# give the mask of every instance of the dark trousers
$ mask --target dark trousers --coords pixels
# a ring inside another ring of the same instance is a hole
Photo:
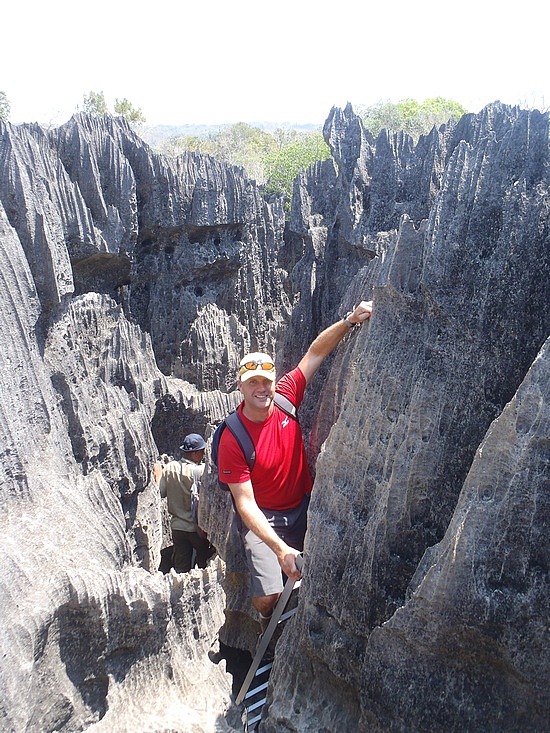
[[[209,558],[215,553],[215,549],[210,543],[206,537],[201,536],[197,533],[172,529],[173,548],[172,561],[173,566],[177,573],[187,572],[193,568],[193,550],[196,554],[195,565],[201,568],[205,568]]]

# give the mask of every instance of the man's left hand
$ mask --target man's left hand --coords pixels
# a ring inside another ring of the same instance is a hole
[[[289,578],[295,581],[299,580],[302,576],[296,565],[296,558],[300,553],[292,548],[287,548],[291,551],[284,554],[282,558],[279,561],[283,571]]]
[[[372,313],[373,301],[361,301],[355,308],[347,320],[351,323],[361,323],[370,318]]]

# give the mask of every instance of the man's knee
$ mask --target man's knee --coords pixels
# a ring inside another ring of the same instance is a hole
[[[256,597],[252,597],[252,605],[262,616],[266,617],[271,615],[272,611],[276,604],[281,594],[277,593],[266,596]]]

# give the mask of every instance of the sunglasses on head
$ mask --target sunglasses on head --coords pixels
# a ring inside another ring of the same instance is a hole
[[[271,362],[255,361],[249,361],[240,366],[239,371],[239,375],[241,375],[247,371],[253,371],[259,369],[266,371],[272,371],[275,369],[275,365]]]

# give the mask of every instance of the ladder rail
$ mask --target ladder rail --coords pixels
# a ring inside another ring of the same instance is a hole
[[[294,581],[288,577],[282,593],[274,609],[269,623],[265,632],[262,636],[254,658],[236,699],[237,706],[243,701],[265,653],[290,597],[290,596],[295,585],[301,581]],[[296,557],[296,566],[300,572],[303,565],[303,557],[301,554]]]

